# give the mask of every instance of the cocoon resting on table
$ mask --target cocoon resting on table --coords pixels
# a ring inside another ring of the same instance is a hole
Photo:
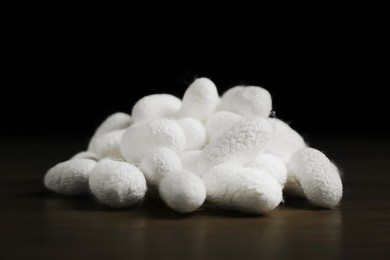
[[[92,194],[96,197],[98,201],[108,206],[117,208],[122,207],[128,207],[137,203],[143,199],[147,190],[146,181],[141,171],[136,167],[126,162],[116,161],[108,159],[102,159],[96,166],[90,174],[89,185]]]
[[[44,185],[49,189],[56,192],[64,195],[73,196],[83,195],[88,193],[88,180],[90,173],[96,165],[96,161],[88,159],[71,159],[71,160],[60,163],[51,168],[46,174],[44,178]]]
[[[222,164],[212,168],[202,177],[207,191],[207,201],[218,207],[228,209],[232,209],[244,212],[258,214],[264,214],[277,207],[282,200],[282,189],[279,183],[271,176],[267,173],[256,169],[241,167],[230,164]]]
[[[326,208],[332,208],[338,205],[342,196],[343,188],[339,172],[336,166],[332,163],[329,160],[322,152],[312,148],[303,148],[295,153],[291,158],[289,164],[288,163],[289,174],[301,188],[308,200],[315,205]],[[286,185],[287,191],[289,187],[289,181]]]
[[[159,193],[161,198],[169,207],[175,211],[182,213],[187,213],[192,212],[198,209],[204,203],[206,196],[206,190],[203,182],[198,176],[191,172],[187,170],[177,170],[169,173],[163,178],[159,186]]]

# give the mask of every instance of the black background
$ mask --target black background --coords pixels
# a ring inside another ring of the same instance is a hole
[[[90,136],[104,118],[116,111],[131,112],[132,105],[143,96],[156,93],[170,93],[181,97],[189,84],[197,77],[208,77],[214,81],[220,92],[239,84],[261,86],[269,90],[272,95],[276,116],[287,121],[303,135],[386,135],[390,132],[387,125],[388,97],[386,91],[389,82],[383,76],[388,73],[386,52],[383,48],[385,35],[373,25],[355,22],[331,25],[327,23],[304,27],[285,24],[277,28],[265,28],[255,23],[253,27],[212,27],[206,32],[200,29],[179,26],[172,31],[170,26],[155,24],[142,26],[131,23],[120,26],[116,23],[93,23],[71,24],[66,21],[52,23],[47,20],[39,21],[24,21],[11,29],[7,40],[8,48],[3,52],[10,59],[5,60],[2,101],[3,125],[0,130],[3,136]]]

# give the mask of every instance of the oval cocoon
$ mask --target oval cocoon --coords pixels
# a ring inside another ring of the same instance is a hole
[[[71,160],[60,163],[51,168],[46,174],[44,178],[44,185],[49,189],[64,195],[73,196],[83,195],[89,193],[88,186],[88,180],[90,173],[96,165],[96,161],[88,159],[71,159]]]
[[[133,106],[132,111],[132,115],[134,122],[139,122],[149,120],[153,120],[163,118],[169,118],[174,116],[178,112],[180,108],[182,103],[180,99],[172,95],[168,94],[152,94],[154,95],[149,95],[142,98]]]
[[[205,200],[206,196],[206,190],[203,182],[198,176],[191,172],[186,170],[178,170],[170,173],[163,178],[160,184],[159,189],[159,193],[162,199],[169,207],[175,211],[182,213],[187,213],[192,212],[198,209],[202,205]]]
[[[134,163],[138,165],[146,154],[159,147],[165,147],[171,149],[176,152],[179,152],[183,150],[186,144],[186,138],[181,128],[175,121],[166,119],[158,119],[153,121],[144,121],[136,123],[127,129],[123,135],[120,146],[120,149],[124,158],[129,162]]]
[[[147,190],[146,181],[141,171],[136,167],[126,162],[115,161],[107,159],[104,159],[99,162],[91,173],[89,181],[89,186],[92,193],[97,199],[100,202],[111,207],[115,207],[115,208],[132,206],[143,199]]]
[[[228,164],[223,164],[212,168],[202,177],[207,191],[207,201],[219,207],[229,209],[233,209],[244,212],[258,214],[264,214],[277,207],[282,202],[282,189],[278,182],[273,177],[266,173],[256,169],[246,168]]]
[[[148,183],[153,186],[157,186],[165,175],[173,171],[178,170],[182,168],[182,164],[181,160],[177,154],[173,150],[163,147],[154,150],[150,153],[145,156],[140,164],[139,168],[143,173]]]
[[[315,205],[326,208],[332,208],[338,205],[342,197],[343,187],[337,167],[332,163],[329,160],[323,153],[313,148],[303,148],[295,153],[291,158],[288,167],[291,175],[297,180],[308,200]]]
[[[265,89],[260,87],[254,86],[237,86],[226,91],[222,97],[220,105],[218,109],[220,111],[224,110],[229,111],[236,113],[245,117],[250,117],[257,116],[268,117],[272,109],[272,99],[270,93]]]

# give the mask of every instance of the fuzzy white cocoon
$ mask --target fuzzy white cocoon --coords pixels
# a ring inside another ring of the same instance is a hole
[[[89,175],[92,170],[96,165],[96,161],[88,159],[73,159],[58,164],[51,168],[46,174],[44,178],[44,185],[49,189],[56,192],[64,195],[73,196],[83,195],[88,193],[88,181]]]
[[[218,109],[220,111],[224,110],[229,111],[236,113],[245,117],[250,117],[257,116],[268,117],[272,109],[272,101],[270,93],[265,89],[260,87],[254,86],[238,86],[228,90],[222,97],[220,105]]]
[[[284,163],[282,159],[273,155],[269,154],[259,154],[255,159],[247,164],[246,163],[246,167],[258,169],[260,170],[268,173],[277,180],[279,184],[283,187],[284,187],[287,177],[287,168]]]
[[[246,118],[241,120],[208,144],[203,149],[199,159],[198,174],[203,175],[207,170],[216,165],[231,161],[236,161],[243,164],[255,159],[256,155],[263,151],[271,140],[272,129],[266,118]]]
[[[268,119],[273,129],[272,139],[267,148],[265,152],[284,158],[287,162],[294,153],[300,149],[306,147],[304,140],[301,136],[286,123],[278,119],[272,118]]]
[[[82,151],[84,152],[80,152],[74,155],[71,159],[90,159],[96,161],[100,160],[101,158],[100,156],[93,152],[89,151]]]
[[[198,176],[191,172],[187,170],[177,170],[172,172],[171,172],[163,178],[159,186],[159,193],[162,199],[169,207],[175,211],[182,213],[189,213],[194,211],[198,209],[204,203],[206,196],[206,190],[203,182]]]
[[[118,112],[111,115],[104,120],[96,130],[88,146],[88,151],[91,151],[91,146],[92,146],[97,142],[93,139],[95,139],[109,132],[125,129],[129,127],[133,122],[133,121],[130,115],[120,112]]]
[[[189,86],[185,93],[183,97],[182,106],[178,114],[179,117],[192,117],[197,119],[203,121],[215,111],[219,102],[219,97],[217,89],[215,85],[212,81],[207,78],[198,78]]]
[[[288,165],[289,173],[301,187],[308,200],[315,205],[326,208],[332,208],[338,205],[342,197],[343,188],[341,179],[337,167],[332,163],[329,160],[322,152],[312,148],[304,148],[294,153]]]
[[[185,118],[181,118],[175,121],[179,124],[185,135],[186,139],[186,146],[185,150],[195,150],[200,149],[205,145],[206,141],[206,131],[204,126],[200,121],[193,118],[187,117]]]
[[[153,121],[144,121],[136,123],[127,129],[123,135],[120,146],[120,149],[124,158],[129,162],[134,163],[138,165],[146,154],[159,147],[165,147],[171,149],[176,152],[180,152],[186,147],[186,138],[181,128],[174,120],[162,119],[158,119]]]
[[[128,128],[133,122],[131,116],[125,113],[121,112],[116,112],[105,119],[97,129],[94,134],[95,136],[99,136],[112,131],[124,129]]]
[[[126,162],[116,161],[106,159],[102,159],[96,166],[90,174],[89,185],[91,191],[98,201],[108,206],[118,208],[131,206],[137,203],[143,199],[147,190],[146,181],[141,171],[136,167]]]
[[[90,146],[89,148],[91,152],[96,153],[99,157],[103,158],[105,157],[109,157],[117,159],[121,159],[123,158],[119,147],[122,139],[123,134],[126,130],[115,130],[117,131],[112,131],[96,137],[91,140]]]
[[[243,117],[235,113],[227,111],[220,111],[211,115],[208,119],[205,125],[206,130],[208,137],[209,141],[214,139],[225,131],[232,127],[233,125],[242,119],[243,119]]]
[[[148,154],[143,158],[139,168],[143,173],[146,179],[148,184],[152,186],[158,186],[163,177],[170,172],[181,169],[182,168],[182,164],[181,160],[177,154],[173,150],[163,147],[154,150]]]
[[[149,120],[153,120],[163,118],[169,118],[174,116],[178,112],[181,107],[182,103],[180,99],[172,95],[168,94],[152,94],[154,95],[149,95],[142,98],[133,106],[132,111],[132,115],[134,122],[139,122]]]
[[[188,151],[184,151],[181,155],[180,154],[183,167],[183,169],[189,170],[195,173],[197,172],[197,168],[198,160],[201,154],[201,151],[199,150],[190,150]]]
[[[271,176],[267,173],[256,169],[241,167],[229,164],[224,164],[213,167],[202,177],[207,191],[207,201],[221,208],[238,210],[244,212],[258,214],[264,214],[277,207],[282,202],[282,189],[279,183]]]

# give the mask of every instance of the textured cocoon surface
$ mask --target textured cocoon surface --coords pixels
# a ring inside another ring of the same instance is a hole
[[[272,126],[273,132],[272,139],[268,146],[266,150],[267,153],[273,154],[277,156],[282,157],[287,161],[289,160],[293,153],[302,148],[306,147],[304,140],[301,136],[286,123],[278,119],[272,118],[268,119]]]
[[[287,169],[283,161],[279,158],[273,155],[269,154],[259,154],[255,159],[247,164],[246,163],[246,167],[258,169],[262,171],[266,172],[276,179],[278,182],[282,187],[285,185],[287,177]]]
[[[101,158],[100,156],[93,152],[87,151],[82,151],[84,152],[80,152],[73,156],[71,159],[90,159],[96,161],[100,160]]]
[[[220,105],[218,109],[220,111],[224,110],[229,111],[236,113],[245,117],[250,117],[257,116],[268,117],[272,109],[272,101],[270,93],[265,89],[260,87],[252,86],[238,86],[228,90],[222,97]]]
[[[141,171],[136,167],[126,162],[115,161],[107,159],[102,159],[96,166],[90,174],[89,185],[91,191],[98,201],[104,204],[115,208],[132,206],[143,199],[147,190],[146,181]]]
[[[209,141],[214,139],[228,129],[243,118],[243,117],[235,113],[227,111],[220,111],[211,115],[208,119],[205,125],[206,130],[208,137]]]
[[[162,178],[168,173],[182,168],[182,164],[181,160],[177,154],[173,150],[166,148],[162,147],[154,150],[148,154],[143,158],[139,168],[143,173],[146,179],[148,184],[154,186],[158,186]]]
[[[95,147],[92,147],[97,144],[96,143],[96,139],[105,134],[113,131],[125,129],[129,127],[133,122],[132,117],[127,114],[120,112],[118,112],[111,115],[105,119],[97,129],[94,134],[89,143],[87,151],[94,151],[95,153]]]
[[[96,161],[88,159],[74,159],[57,164],[51,168],[46,174],[44,178],[44,185],[49,189],[56,192],[64,195],[73,196],[83,195],[88,193],[88,181],[89,175],[96,165]]]
[[[217,106],[219,102],[219,97],[217,89],[214,83],[210,80],[206,78],[198,78],[192,83],[186,91],[183,97],[182,106],[178,114],[181,117],[192,117],[197,119],[203,121],[215,111]]]
[[[230,164],[223,164],[212,168],[202,177],[207,191],[207,201],[219,207],[229,209],[233,209],[244,212],[258,214],[264,214],[277,207],[282,200],[282,189],[279,183],[271,176],[267,173],[256,169],[240,167]]]
[[[246,118],[241,120],[208,144],[203,149],[199,159],[198,174],[203,175],[207,170],[216,165],[230,161],[236,161],[243,164],[252,160],[261,152],[265,149],[271,139],[272,129],[266,118]]]
[[[306,198],[306,196],[304,193],[300,184],[297,180],[295,176],[290,173],[288,173],[287,178],[283,191],[284,192],[287,194],[292,195],[297,197]]]
[[[292,157],[288,165],[289,172],[301,186],[304,193],[309,201],[318,206],[326,208],[332,208],[338,205],[341,199],[343,190],[342,184],[339,173],[337,169],[322,152],[312,148],[303,148],[295,153]]]
[[[90,144],[89,147],[90,151],[94,152],[95,153],[102,158],[107,157],[115,158],[117,159],[121,159],[123,158],[121,154],[120,148],[119,148],[122,137],[125,130],[115,130],[117,131],[112,131],[96,137],[92,139]]]
[[[177,170],[172,172],[171,172],[163,178],[159,186],[159,193],[161,198],[169,207],[175,211],[182,213],[187,213],[192,212],[198,209],[204,203],[206,196],[206,190],[203,182],[198,176],[191,172],[186,170]]]
[[[180,152],[185,148],[186,142],[185,136],[181,128],[175,121],[166,119],[158,119],[153,121],[145,121],[136,123],[127,129],[123,135],[120,147],[123,157],[128,161],[138,165],[145,155],[155,149],[161,147],[169,148],[176,152]]]
[[[174,116],[178,112],[180,108],[182,103],[180,99],[172,95],[168,94],[152,94],[154,95],[149,95],[142,98],[133,106],[132,111],[132,115],[134,122],[138,122],[148,120],[153,120],[161,118],[169,118]]]
[[[105,119],[97,129],[94,134],[95,136],[99,136],[112,131],[124,129],[128,128],[132,123],[133,121],[130,115],[127,114],[122,112],[118,112],[111,115]]]
[[[186,169],[191,171],[195,173],[197,172],[197,168],[198,160],[201,154],[201,151],[199,150],[188,150],[190,151],[185,151],[180,155],[183,167],[183,169]]]
[[[206,131],[204,125],[198,120],[191,118],[187,117],[185,118],[181,118],[175,121],[179,124],[185,135],[186,139],[186,146],[185,150],[195,150],[200,149],[205,145],[206,141]]]

